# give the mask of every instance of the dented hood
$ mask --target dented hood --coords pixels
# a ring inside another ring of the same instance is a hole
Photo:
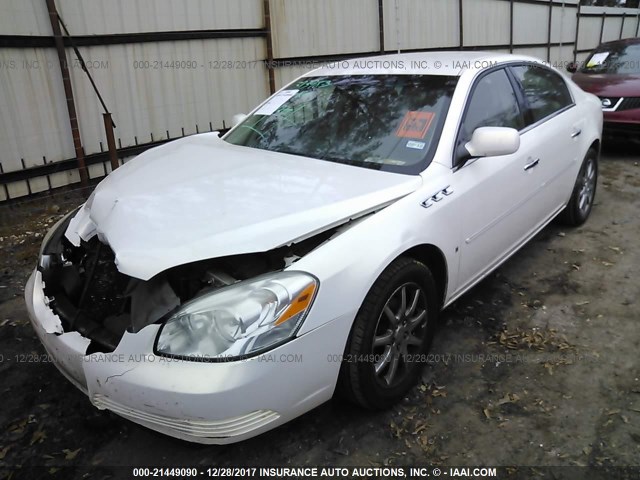
[[[416,190],[421,184],[421,177],[383,172],[324,161],[231,145],[211,133],[189,137],[149,150],[110,174],[97,188],[87,203],[69,224],[65,236],[75,245],[96,235],[114,251],[118,268],[122,273],[145,280],[171,267],[195,261],[224,256],[265,251],[299,240],[381,207]]]

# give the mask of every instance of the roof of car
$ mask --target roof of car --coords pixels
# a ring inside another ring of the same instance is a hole
[[[640,38],[628,38],[626,39],[616,40],[608,42],[605,42],[599,45],[599,46],[595,48],[599,50],[603,47],[612,46],[625,45],[629,45],[640,44]]]
[[[469,70],[482,70],[497,64],[512,61],[530,61],[542,63],[542,61],[533,57],[482,51],[442,51],[440,52],[427,52],[405,53],[330,61],[323,63],[320,67],[307,75],[311,76],[324,75],[360,75],[365,73],[375,75],[434,75],[459,76]]]

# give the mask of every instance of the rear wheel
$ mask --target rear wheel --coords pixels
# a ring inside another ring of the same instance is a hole
[[[435,283],[428,267],[414,259],[402,257],[395,261],[382,273],[369,292],[356,317],[347,345],[340,373],[339,388],[343,396],[360,405],[372,409],[387,408],[400,400],[415,383],[424,363],[424,355],[428,350],[432,339],[437,313],[437,304]]]
[[[565,224],[571,226],[581,226],[588,218],[592,209],[597,186],[598,170],[598,152],[594,149],[590,149],[585,158],[582,165],[575,184],[570,201],[560,216],[560,221]]]

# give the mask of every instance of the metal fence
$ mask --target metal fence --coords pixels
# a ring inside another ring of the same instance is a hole
[[[466,49],[523,53],[541,58],[561,67],[574,60],[581,60],[602,41],[638,36],[640,13],[638,8],[584,7],[576,0],[144,0],[133,2],[126,0],[56,0],[55,6],[73,38],[64,38],[81,146],[90,178],[100,178],[110,171],[101,106],[71,47],[76,45],[115,120],[118,157],[127,158],[168,139],[228,127],[234,114],[250,109],[270,93],[320,62],[403,51]],[[0,202],[79,182],[75,148],[51,21],[45,0],[2,0],[0,14]]]

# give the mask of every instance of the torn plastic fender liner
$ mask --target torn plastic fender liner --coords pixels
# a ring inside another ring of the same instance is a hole
[[[54,364],[75,386],[87,394],[87,389],[82,360],[89,344],[90,340],[82,336],[77,332],[63,333],[62,325],[59,317],[53,313],[45,301],[42,285],[42,277],[41,272],[35,270],[29,279],[25,288],[25,299],[30,320],[36,333],[46,350],[55,360]]]

